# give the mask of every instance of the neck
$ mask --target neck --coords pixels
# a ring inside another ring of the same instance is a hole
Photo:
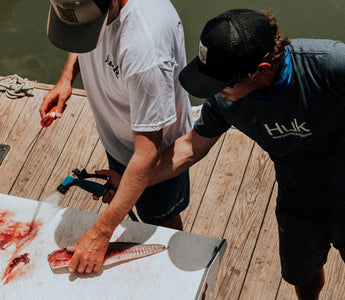
[[[115,19],[118,15],[121,9],[125,6],[128,1],[129,0],[113,0],[110,4],[108,16],[108,19],[107,24],[109,24],[115,20]]]

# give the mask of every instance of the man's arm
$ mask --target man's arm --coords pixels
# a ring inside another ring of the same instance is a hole
[[[213,138],[207,138],[200,136],[193,128],[191,131],[177,139],[171,146],[162,153],[158,162],[156,170],[148,185],[149,186],[153,185],[179,175],[204,157],[218,140],[220,136]],[[95,173],[109,176],[109,185],[118,188],[121,181],[121,175],[115,171],[104,170],[100,170]],[[103,202],[109,203],[113,197],[113,193],[103,196]]]
[[[125,217],[130,210],[134,205],[146,188],[157,170],[157,163],[159,160],[161,154],[162,134],[162,130],[157,132],[143,133],[134,133],[135,151],[121,179],[118,189],[112,202],[109,206],[110,208],[114,208],[102,214],[101,218],[105,224],[112,223],[113,227],[118,225]]]
[[[57,108],[56,112],[58,118],[61,117],[65,107],[65,103],[71,95],[72,91],[72,85],[75,79],[78,75],[80,71],[79,66],[78,59],[78,55],[74,53],[69,53],[68,57],[61,75],[59,80],[49,93],[44,97],[43,101],[39,110],[42,118],[45,116],[52,104],[52,103],[57,102]]]
[[[74,252],[72,259],[69,266],[71,273],[75,271],[88,273],[99,270],[103,262],[104,256],[108,246],[109,241],[116,227],[120,224],[146,188],[157,168],[157,163],[161,154],[162,134],[163,129],[157,132],[140,133],[134,132],[133,134],[134,138],[135,150],[133,155],[123,175],[117,191],[110,204],[91,228],[82,236],[74,247],[69,247],[68,250]]]
[[[178,175],[185,171],[198,161],[205,157],[214,144],[216,143],[220,136],[213,138],[206,138],[201,136],[193,129],[185,135],[179,138],[165,151],[162,154],[157,167],[157,170],[149,184],[149,185],[153,185]]]

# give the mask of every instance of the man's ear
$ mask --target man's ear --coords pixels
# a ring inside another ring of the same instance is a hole
[[[249,77],[252,82],[256,81],[258,78],[259,77],[263,78],[264,77],[269,74],[269,73],[272,69],[272,65],[266,62],[262,62],[257,66],[256,70],[253,74],[249,74]]]
[[[262,62],[264,63],[260,63],[257,68],[258,71],[261,72],[265,73],[271,70],[272,68],[271,64],[270,64],[266,62]]]

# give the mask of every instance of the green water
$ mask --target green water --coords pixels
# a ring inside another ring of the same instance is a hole
[[[279,25],[284,35],[293,38],[299,37],[335,39],[345,41],[344,21],[345,17],[345,0],[293,0],[240,0],[207,0],[172,0],[184,24],[185,32],[187,57],[188,61],[197,55],[198,42],[200,33],[205,23],[211,18],[225,10],[235,8],[246,8],[258,10],[269,9],[273,11],[277,17]],[[43,83],[54,84],[59,77],[66,58],[66,53],[52,46],[46,36],[46,22],[49,5],[49,0],[0,0],[0,76],[15,74]],[[192,104],[196,105],[202,102],[199,98],[192,98]],[[83,88],[80,78],[76,83],[75,87]]]

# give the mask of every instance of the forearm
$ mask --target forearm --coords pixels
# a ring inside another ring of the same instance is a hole
[[[183,136],[178,139],[167,149],[163,152],[157,165],[156,171],[149,184],[151,186],[166,180],[174,177],[184,172],[195,163],[199,160],[199,156],[196,156],[191,145],[191,142],[188,136]]]
[[[122,177],[116,193],[108,207],[101,216],[95,225],[102,229],[109,234],[119,225],[134,205],[148,185],[153,175],[156,171],[158,161],[161,153],[162,135],[162,129],[161,131],[148,133],[134,133],[135,151]]]
[[[138,158],[133,156],[122,177],[115,195],[110,204],[100,217],[98,221],[98,226],[110,234],[122,221],[135,204],[147,186],[152,177],[152,175],[155,171],[155,164],[147,164]]]
[[[57,104],[56,113],[56,117],[60,118],[62,115],[66,105],[66,101],[68,100],[72,93],[72,85],[75,79],[80,72],[77,54],[70,53],[65,64],[64,68],[62,72],[59,80],[56,84],[45,96],[39,110],[42,118],[45,116],[52,106]]]
[[[80,72],[79,64],[78,59],[78,55],[75,53],[69,53],[68,57],[63,70],[59,81],[61,81],[68,82],[71,86]]]
[[[151,186],[166,180],[174,177],[182,173],[188,169],[197,162],[207,155],[210,149],[218,139],[219,137],[214,138],[210,139],[204,138],[199,135],[192,129],[190,132],[183,136],[177,139],[168,149],[163,152],[159,161],[157,167],[156,171],[149,184]]]

